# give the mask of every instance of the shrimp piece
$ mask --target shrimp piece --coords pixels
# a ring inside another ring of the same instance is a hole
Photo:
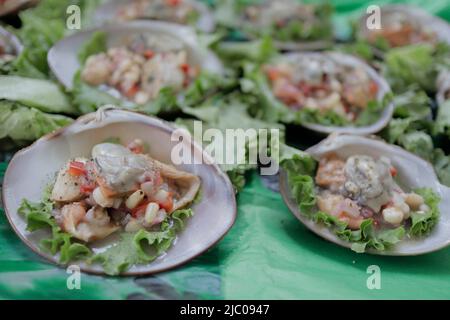
[[[81,76],[84,81],[89,84],[95,86],[105,83],[107,83],[111,75],[112,71],[112,63],[106,54],[102,53],[96,55],[90,56],[87,60],[85,66],[82,71]]]
[[[86,212],[85,206],[79,202],[65,205],[61,210],[61,228],[76,238],[88,242],[104,238],[119,229],[119,227],[113,224],[110,220],[110,218],[107,213],[103,208],[97,206],[92,208]]]
[[[58,202],[72,202],[80,200],[84,197],[84,193],[81,191],[80,187],[82,184],[82,177],[69,174],[69,161],[58,173],[56,181],[53,187],[51,196],[51,200]],[[85,162],[87,159],[77,159],[77,160]]]
[[[320,186],[332,190],[338,190],[344,183],[346,179],[344,172],[345,162],[341,159],[335,154],[330,154],[320,160],[319,165],[315,179],[316,183]]]

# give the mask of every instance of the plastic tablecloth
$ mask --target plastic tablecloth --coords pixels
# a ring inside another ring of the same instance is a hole
[[[289,211],[278,194],[265,187],[257,173],[249,174],[249,183],[238,196],[238,217],[234,226],[224,239],[206,253],[187,264],[171,271],[147,277],[106,277],[81,274],[81,289],[69,289],[67,285],[68,274],[66,270],[48,263],[36,255],[21,242],[10,226],[2,210],[0,208],[0,299],[450,299],[450,247],[434,253],[413,257],[393,257],[358,254],[325,241],[308,231]],[[374,3],[362,0],[335,1],[336,22],[342,35],[349,31],[345,28],[347,18],[362,12],[367,5]],[[450,4],[447,0],[429,1],[408,1],[450,21]],[[370,289],[373,268],[379,269],[379,289]],[[0,178],[4,173],[7,163],[0,163]],[[379,0],[377,4],[392,2]]]

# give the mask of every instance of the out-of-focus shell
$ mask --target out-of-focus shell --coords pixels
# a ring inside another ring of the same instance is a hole
[[[16,13],[19,11],[37,4],[40,0],[14,0],[10,1],[7,1],[4,3],[0,5],[0,16],[3,16]]]

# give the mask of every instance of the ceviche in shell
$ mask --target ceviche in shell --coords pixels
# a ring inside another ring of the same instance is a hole
[[[381,20],[381,29],[367,29],[367,22],[368,16],[366,15],[361,18],[358,37],[367,41],[371,44],[384,49],[397,47],[401,47],[421,43],[436,44],[440,41],[450,43],[450,27],[448,23],[438,17],[432,16],[423,10],[414,6],[404,5],[386,5],[381,8],[380,16]]]
[[[146,274],[173,268],[193,258],[214,244],[228,231],[235,219],[235,206],[234,191],[226,175],[208,158],[206,163],[200,163],[201,157],[210,157],[188,138],[181,142],[184,147],[193,149],[196,165],[183,164],[175,166],[171,162],[172,149],[176,144],[169,139],[175,129],[160,120],[129,111],[102,108],[96,113],[87,114],[59,132],[45,136],[29,147],[17,153],[12,160],[6,172],[3,191],[5,207],[9,221],[22,240],[37,253],[58,264],[66,264],[76,260],[84,271],[111,274]],[[34,170],[30,177],[37,183],[24,185],[20,181],[23,174],[29,175],[30,160],[34,162]],[[48,154],[56,155],[49,162]]]
[[[406,255],[423,253],[436,250],[450,243],[450,238],[444,229],[449,220],[448,214],[444,210],[449,192],[448,188],[439,184],[431,166],[419,158],[397,147],[389,145],[382,141],[351,135],[332,135],[303,154],[297,154],[282,162],[283,172],[281,182],[281,187],[284,199],[297,217],[315,232],[329,240],[359,252]],[[404,176],[409,174],[428,175],[423,178]]]
[[[140,19],[148,19],[165,21],[185,25],[191,25],[195,26],[200,30],[206,32],[211,32],[214,28],[214,20],[210,11],[206,5],[198,1],[192,0],[133,0],[125,3],[121,0],[109,0],[98,8],[94,14],[94,20],[102,22],[113,22],[117,21],[122,22]]]
[[[263,1],[224,1],[223,7],[218,9],[217,19],[224,25],[231,28],[236,28],[239,33],[245,38],[253,39],[262,36],[268,36],[274,40],[277,47],[286,50],[295,50],[299,49],[308,50],[322,49],[328,47],[333,36],[331,21],[332,7],[326,3],[304,3],[294,0],[265,0]]]
[[[169,88],[177,93],[192,82],[201,71],[219,75],[222,71],[222,65],[216,56],[206,49],[201,48],[193,31],[189,28],[164,22],[148,21],[133,21],[124,24],[112,25],[74,34],[60,41],[49,51],[48,58],[49,65],[56,76],[66,87],[71,88],[78,79],[89,85],[100,89],[114,96],[128,101],[132,103],[143,104],[151,100],[159,93],[162,88]]]
[[[355,133],[371,133],[381,130],[388,122],[392,114],[392,106],[388,101],[390,89],[386,81],[382,78],[370,67],[358,59],[348,55],[329,52],[331,53],[299,53],[283,55],[278,57],[262,66],[262,71],[265,76],[270,91],[281,106],[282,113],[289,122],[299,123],[310,129],[328,133],[345,130],[351,130]]]

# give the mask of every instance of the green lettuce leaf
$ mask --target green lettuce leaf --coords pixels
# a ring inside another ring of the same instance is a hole
[[[193,215],[192,209],[182,209],[174,212],[162,222],[160,231],[147,231],[142,229],[135,233],[130,233],[126,232],[122,233],[119,241],[114,245],[103,252],[95,255],[89,259],[88,263],[101,263],[106,273],[110,275],[116,275],[128,270],[131,266],[139,264],[148,263],[154,260],[162,253],[169,249],[176,237],[177,233],[183,229],[185,220]]]
[[[422,196],[426,205],[431,209],[425,213],[421,212],[413,212],[411,215],[412,223],[409,232],[412,236],[416,236],[418,237],[426,235],[431,232],[431,231],[438,221],[439,215],[439,208],[438,206],[441,199],[432,189],[428,188],[421,188],[413,191]]]
[[[8,101],[0,100],[0,121],[2,125],[0,127],[0,141],[7,139],[11,140],[16,144],[23,145],[39,138],[44,135],[69,124],[73,121],[72,119],[61,115],[48,114],[33,108],[29,108],[22,105],[21,104]]]
[[[87,60],[89,56],[103,52],[107,51],[107,40],[106,33],[104,32],[98,31],[93,33],[92,37],[85,43],[83,45],[78,53],[78,59],[80,63],[80,64],[84,64],[86,60]]]
[[[31,107],[33,107],[45,112],[54,113],[76,114],[79,112],[70,104],[68,99],[59,86],[48,80],[34,79],[12,76],[0,76],[0,99],[20,102],[22,104]]]

